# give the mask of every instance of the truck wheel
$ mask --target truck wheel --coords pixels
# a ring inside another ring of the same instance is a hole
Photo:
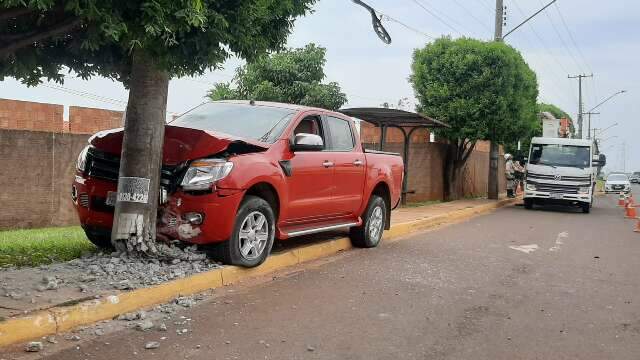
[[[260,197],[252,196],[246,196],[239,208],[236,218],[233,232],[229,240],[218,245],[214,252],[214,256],[221,258],[224,263],[246,267],[254,267],[263,263],[270,253],[275,237],[275,218],[274,213],[269,203]]]
[[[113,246],[111,242],[111,236],[110,232],[106,231],[97,230],[91,229],[85,228],[87,229],[83,229],[88,240],[100,249],[113,249]]]
[[[586,214],[590,213],[591,208],[591,204],[583,204],[581,205],[582,209],[582,212]]]
[[[529,210],[533,209],[533,199],[524,199],[524,205],[525,209]]]
[[[364,215],[364,222],[362,226],[350,228],[350,237],[353,245],[357,247],[368,248],[376,247],[381,241],[383,232],[385,228],[387,215],[387,207],[385,201],[380,197],[376,195],[372,195]]]

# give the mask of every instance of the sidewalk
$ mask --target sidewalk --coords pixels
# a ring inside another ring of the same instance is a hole
[[[64,331],[78,326],[113,317],[117,315],[169,301],[179,296],[190,295],[236,282],[248,278],[267,274],[282,268],[348,250],[351,246],[345,232],[294,238],[277,246],[267,262],[255,269],[245,269],[232,266],[225,266],[199,259],[192,263],[187,260],[174,264],[160,264],[156,261],[123,259],[106,254],[54,265],[0,271],[0,346],[56,332]],[[392,230],[385,232],[385,241],[393,241],[414,231],[463,220],[505,205],[513,204],[514,200],[491,201],[484,199],[472,199],[412,208],[403,208],[392,213]],[[163,274],[155,277],[146,274],[142,282],[140,276],[149,271]],[[122,267],[135,271],[120,271]]]

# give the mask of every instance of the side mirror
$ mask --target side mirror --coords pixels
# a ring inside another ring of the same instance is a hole
[[[300,133],[295,135],[291,148],[294,151],[320,151],[324,149],[324,144],[322,139],[319,135],[304,133]]]
[[[606,164],[606,157],[604,154],[601,154],[593,156],[592,162],[592,166],[600,167],[604,167]]]

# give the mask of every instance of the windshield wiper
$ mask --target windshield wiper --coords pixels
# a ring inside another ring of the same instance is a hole
[[[287,118],[292,114],[288,114],[283,117],[266,133],[257,140],[259,141],[266,142],[271,134],[285,118]]]

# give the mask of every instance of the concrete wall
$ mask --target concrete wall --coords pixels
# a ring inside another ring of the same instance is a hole
[[[409,157],[408,192],[415,192],[407,196],[408,202],[414,202],[432,200],[441,200],[443,192],[443,171],[446,149],[446,144],[437,143],[412,143],[410,148]],[[465,196],[481,197],[486,196],[488,187],[489,147],[487,142],[480,142],[468,160],[466,166],[462,171],[458,190]],[[403,154],[403,143],[385,143],[384,150]],[[505,192],[506,182],[504,175],[504,164],[501,160],[499,164],[500,191]],[[378,144],[365,143],[366,148],[377,149]]]
[[[0,129],[0,208],[0,228],[25,228],[68,225],[78,223],[70,197],[70,191],[75,169],[77,155],[86,144],[88,136],[62,133]]]

